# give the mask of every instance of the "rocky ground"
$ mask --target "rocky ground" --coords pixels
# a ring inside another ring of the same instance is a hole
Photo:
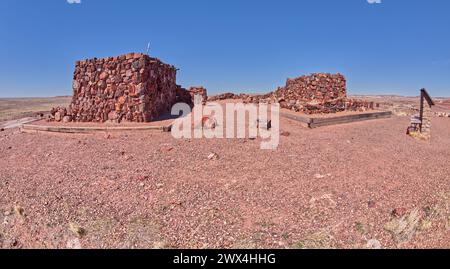
[[[260,150],[260,141],[247,139],[177,140],[167,133],[153,132],[87,135],[67,135],[27,134],[11,129],[0,132],[0,247],[5,248],[380,248],[450,248],[450,118],[433,118],[432,140],[426,143],[404,135],[410,119],[406,116],[327,127],[310,130],[290,120],[282,119],[281,126],[283,133],[278,151]]]

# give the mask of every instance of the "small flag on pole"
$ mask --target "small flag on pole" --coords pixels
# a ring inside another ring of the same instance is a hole
[[[150,46],[150,41],[147,46],[147,50],[146,53],[149,54]]]

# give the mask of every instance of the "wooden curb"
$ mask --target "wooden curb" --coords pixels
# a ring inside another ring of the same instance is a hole
[[[49,132],[56,133],[87,134],[101,132],[113,132],[136,131],[153,131],[170,132],[172,125],[162,126],[150,126],[128,127],[85,127],[63,126],[46,126],[40,125],[24,124],[21,128],[21,132],[30,133]]]
[[[355,122],[387,118],[392,118],[392,112],[387,111],[385,112],[375,112],[359,114],[351,115],[339,116],[327,118],[314,118],[301,115],[296,115],[285,113],[280,113],[281,116],[292,120],[307,124],[309,128],[316,128],[326,126],[336,125]]]

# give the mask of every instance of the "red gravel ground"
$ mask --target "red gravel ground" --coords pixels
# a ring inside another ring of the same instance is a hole
[[[450,118],[433,118],[432,142],[419,141],[404,135],[409,122],[408,116],[389,119],[355,123],[309,130],[290,120],[282,119],[281,128],[284,133],[277,151],[260,150],[260,139],[175,140],[169,133],[147,132],[113,134],[109,137],[102,135],[70,135],[24,134],[16,130],[0,131],[0,246],[4,248],[317,248],[363,248],[380,245],[384,248],[450,248]],[[216,161],[207,158],[212,153],[217,153],[219,157]],[[392,228],[392,221],[401,224]]]

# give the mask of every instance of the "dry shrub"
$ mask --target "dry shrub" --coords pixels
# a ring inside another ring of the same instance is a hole
[[[305,238],[298,242],[297,246],[301,249],[329,249],[333,248],[333,238],[329,231],[325,230],[323,230],[309,235],[305,237]]]
[[[410,241],[413,237],[419,226],[421,218],[419,209],[415,209],[408,215],[406,215],[401,218],[397,218],[393,219],[385,225],[385,230],[391,233],[394,239],[398,243],[402,243]]]

